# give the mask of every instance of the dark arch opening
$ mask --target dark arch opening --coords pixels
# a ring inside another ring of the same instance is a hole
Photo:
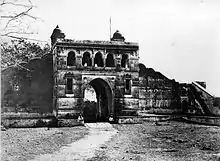
[[[91,66],[92,65],[92,61],[90,57],[90,53],[89,52],[85,52],[83,55],[82,64],[84,66]]]
[[[89,83],[94,89],[96,93],[97,102],[95,106],[92,111],[90,109],[90,112],[87,112],[91,105],[84,106],[83,113],[85,122],[91,122],[104,121],[108,121],[111,114],[113,114],[113,100],[112,91],[110,87],[107,82],[100,78],[96,78]]]
[[[123,54],[122,56],[121,63],[121,67],[125,68],[126,66],[127,64],[128,66],[128,55],[127,54]]]
[[[108,54],[107,56],[106,63],[106,67],[115,67],[114,58],[113,59],[113,54]]]
[[[95,65],[96,63],[98,67],[103,67],[104,65],[102,57],[102,55],[99,51],[98,53],[96,53],[94,61]]]
[[[67,66],[75,66],[75,53],[71,51],[71,52],[68,53],[67,62]]]
[[[182,112],[186,114],[188,111],[188,102],[185,100],[183,100],[182,103]]]

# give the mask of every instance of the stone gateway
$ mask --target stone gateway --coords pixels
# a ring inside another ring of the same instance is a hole
[[[126,40],[119,31],[115,32],[109,41],[71,40],[65,39],[65,35],[57,26],[53,31],[51,37],[51,53],[45,55],[40,58],[34,58],[25,63],[8,67],[2,70],[1,85],[1,108],[2,124],[13,127],[32,125],[29,126],[44,126],[48,125],[47,121],[52,119],[52,123],[58,124],[62,126],[65,124],[70,125],[74,125],[77,120],[88,122],[107,121],[116,122],[120,122],[119,120],[133,120],[154,114],[173,115],[178,116],[182,115],[193,116],[197,115],[214,116],[220,116],[220,110],[219,99],[210,94],[206,89],[206,84],[200,81],[189,84],[176,82],[174,79],[170,79],[151,68],[146,68],[145,65],[139,63],[139,44],[125,41]]]
[[[82,113],[85,119],[86,120],[101,121],[105,121],[109,120],[110,116],[114,118],[117,116],[122,115],[124,110],[135,110],[139,109],[139,55],[138,51],[139,47],[137,43],[125,42],[125,38],[117,30],[114,34],[110,41],[80,41],[64,39],[66,37],[58,27],[55,28],[51,37],[52,46],[53,62],[54,69],[53,73],[54,83],[53,101],[54,105],[54,113],[59,117],[65,116],[66,114],[75,115]],[[96,101],[90,101],[86,97],[86,91],[91,87],[95,90],[92,94],[96,96]]]

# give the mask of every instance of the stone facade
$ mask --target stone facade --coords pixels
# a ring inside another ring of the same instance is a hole
[[[54,93],[53,91],[54,113],[59,117],[63,117],[67,115],[75,115],[79,114],[86,115],[84,112],[88,107],[85,102],[85,90],[91,86],[94,88],[96,94],[97,100],[94,110],[97,111],[94,115],[95,119],[106,120],[111,116],[115,118],[117,116],[122,115],[124,110],[139,110],[139,55],[138,51],[139,47],[137,43],[125,42],[124,39],[118,31],[114,34],[111,41],[77,41],[64,39],[63,34],[57,27],[51,36],[52,40],[52,44],[54,72],[53,76],[54,78]]]

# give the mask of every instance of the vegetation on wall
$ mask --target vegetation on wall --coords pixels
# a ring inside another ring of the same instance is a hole
[[[1,44],[2,62],[1,92],[2,94],[2,111],[8,112],[12,111],[21,112],[21,111],[26,112],[47,112],[52,110],[52,95],[53,83],[52,72],[53,68],[52,63],[52,57],[49,52],[50,51],[49,44],[42,47],[38,44],[23,40],[19,39],[20,40],[14,40]]]
[[[35,43],[21,39],[17,40],[12,40],[8,42],[5,42],[1,44],[1,68],[4,69],[12,65],[18,65],[23,62],[27,62],[31,59],[35,58],[36,57],[41,57],[44,55],[49,53],[50,49],[49,45],[48,44],[41,46],[40,44],[36,43]]]

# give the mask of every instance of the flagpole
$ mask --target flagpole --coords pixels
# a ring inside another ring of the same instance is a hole
[[[110,41],[111,39],[111,16],[110,18]]]

